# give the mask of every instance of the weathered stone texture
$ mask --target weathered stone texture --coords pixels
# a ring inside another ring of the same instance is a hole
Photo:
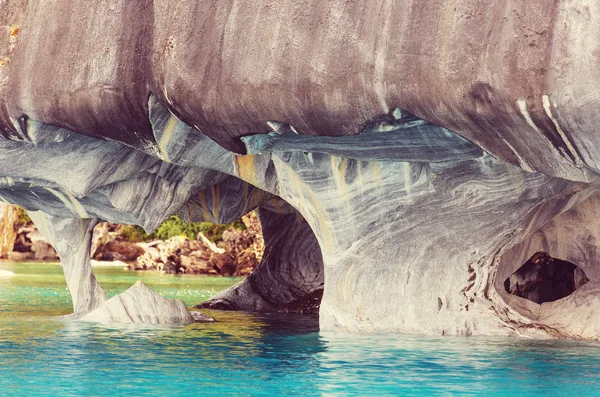
[[[436,334],[514,334],[599,338],[595,241],[599,232],[594,225],[600,157],[599,114],[600,5],[587,1],[424,2],[416,0],[252,1],[148,1],[87,2],[9,0],[1,3],[0,22],[7,30],[0,44],[0,178],[0,197],[46,215],[36,216],[62,258],[76,313],[85,313],[99,306],[105,298],[89,267],[90,226],[99,219],[140,225],[150,231],[176,211],[188,220],[227,222],[259,207],[268,249],[258,270],[244,282],[212,300],[230,308],[287,311],[313,298],[323,288],[320,316],[321,329],[355,331],[394,331]],[[563,299],[538,305],[505,292],[502,282],[538,250],[582,267],[591,281]]]
[[[5,258],[8,253],[12,251],[14,246],[17,235],[17,230],[15,230],[15,224],[17,220],[17,207],[7,203],[0,203],[0,258]]]
[[[84,321],[106,323],[165,324],[188,324],[193,323],[195,319],[188,309],[183,301],[165,298],[159,295],[139,280],[133,286],[126,291],[109,299],[105,303],[89,313],[80,318]]]

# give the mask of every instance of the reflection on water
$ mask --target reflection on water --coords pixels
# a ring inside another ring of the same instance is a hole
[[[274,315],[209,311],[219,322],[176,327],[138,326],[102,326],[79,323],[48,316],[69,313],[70,301],[57,266],[0,264],[0,268],[18,273],[10,280],[0,280],[0,396],[63,396],[216,395],[297,395],[349,395],[372,396],[392,395],[555,396],[600,394],[599,344],[569,341],[541,341],[505,338],[478,338],[428,337],[393,335],[351,335],[319,332],[316,316]],[[148,284],[167,295],[183,297],[189,305],[199,302],[215,291],[231,285],[236,280],[204,277],[189,278],[146,273],[142,275]],[[122,272],[118,269],[101,269],[99,277],[112,294],[127,289],[139,275]]]

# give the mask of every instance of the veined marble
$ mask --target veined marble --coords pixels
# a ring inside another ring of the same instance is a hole
[[[455,0],[445,3],[383,0],[191,2],[170,0],[94,2],[8,0],[0,3],[0,20],[6,27],[6,39],[0,48],[0,198],[24,206],[60,254],[77,317],[118,318],[93,274],[89,258],[91,228],[100,220],[141,225],[149,232],[174,212],[191,221],[228,222],[258,207],[265,234],[266,255],[255,273],[246,280],[204,304],[229,309],[288,311],[300,300],[324,290],[320,310],[320,329],[359,332],[399,332],[447,335],[499,334],[600,339],[596,214],[600,168],[598,72],[600,5],[592,2],[540,1],[486,4]],[[538,250],[584,268],[590,281],[564,299],[539,305],[505,292],[502,282]],[[168,305],[152,323],[188,318],[183,308]]]

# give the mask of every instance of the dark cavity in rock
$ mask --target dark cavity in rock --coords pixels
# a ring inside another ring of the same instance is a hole
[[[506,292],[529,300],[539,304],[546,302],[552,302],[561,299],[570,295],[589,281],[584,271],[573,263],[552,257],[547,252],[537,252],[515,272],[505,280],[504,285]]]
[[[285,313],[312,314],[318,314],[324,290],[322,289],[317,289],[305,296],[289,303],[285,308],[280,310],[280,312]]]

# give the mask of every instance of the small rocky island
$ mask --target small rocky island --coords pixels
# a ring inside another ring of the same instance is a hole
[[[38,2],[15,0],[2,3],[0,45],[0,199],[22,206],[60,256],[77,317],[100,312],[110,304],[91,267],[94,226],[104,221],[139,226],[150,234],[175,213],[186,222],[229,223],[255,209],[264,234],[264,254],[250,277],[200,305],[222,309],[266,311],[302,311],[319,300],[320,329],[350,332],[398,332],[441,335],[519,335],[541,337],[600,339],[600,266],[597,255],[600,232],[600,166],[599,107],[600,4],[592,2],[479,2],[365,1],[270,1],[214,2],[204,7],[195,1]],[[185,272],[194,267],[168,250],[162,268]],[[547,286],[562,285],[560,294],[547,294]],[[218,246],[207,255],[217,259]],[[236,271],[217,265],[224,274]]]

